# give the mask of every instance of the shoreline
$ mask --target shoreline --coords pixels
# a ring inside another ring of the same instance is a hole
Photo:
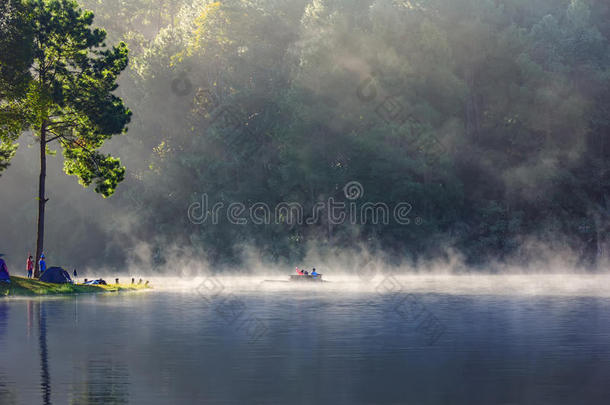
[[[127,291],[135,291],[152,289],[152,286],[147,286],[143,284],[119,284],[97,285],[71,284],[58,284],[42,282],[38,280],[15,276],[10,276],[11,283],[0,283],[0,297],[27,297],[38,296],[69,295],[116,292]]]

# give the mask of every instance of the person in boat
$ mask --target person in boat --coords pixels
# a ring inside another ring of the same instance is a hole
[[[31,254],[29,254],[26,263],[27,278],[32,278],[33,269],[34,267],[33,258]]]
[[[309,273],[305,270],[302,271],[303,275],[309,275]]]
[[[313,268],[311,274],[314,278],[318,276],[320,274],[318,273],[317,273],[315,268]]]
[[[301,270],[297,267],[295,268],[296,270],[297,275],[303,275],[303,271]]]

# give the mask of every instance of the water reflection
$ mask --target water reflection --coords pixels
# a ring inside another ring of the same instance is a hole
[[[0,372],[0,404],[7,405],[16,403],[16,398],[14,393],[11,389],[10,385],[7,383],[8,379],[4,373]],[[3,342],[5,333],[6,333],[8,321],[8,314],[9,308],[8,303],[0,302],[0,350],[4,350]]]
[[[34,313],[35,309],[34,307],[34,303],[32,300],[28,300],[26,306],[27,316],[26,337],[29,339],[32,335],[34,324]]]
[[[87,366],[87,377],[82,389],[73,399],[71,403],[75,405],[80,404],[97,404],[120,405],[129,403],[129,373],[127,367],[123,362],[113,359],[103,354],[94,359],[88,361]]]
[[[36,303],[39,322],[39,349],[40,357],[41,381],[42,403],[45,405],[51,405],[51,384],[50,380],[48,356],[47,341],[46,307],[44,303]]]
[[[116,405],[128,403],[128,394],[129,374],[126,364],[115,358],[113,353],[102,352],[98,353],[94,349],[86,355],[91,357],[87,363],[87,368],[84,374],[86,379],[80,384],[82,388],[78,389],[76,394],[71,399],[71,404],[112,404]],[[42,404],[51,405],[52,384],[50,372],[48,340],[47,311],[54,313],[53,320],[63,329],[66,325],[62,324],[60,307],[66,307],[56,302],[29,301],[27,305],[28,329],[27,335],[31,334],[31,325],[35,324],[33,317],[36,314],[38,327],[38,340],[40,363],[40,390],[42,394]],[[77,300],[74,300],[74,326],[78,325],[77,310]],[[99,349],[105,350],[104,346]],[[5,403],[0,401],[1,405]]]
[[[0,302],[0,345],[1,343],[7,327],[8,317],[8,313],[9,307],[8,303],[2,302]]]
[[[5,405],[9,405],[16,404],[16,397],[13,391],[8,384],[5,383],[6,379],[6,375],[0,372],[0,404]]]

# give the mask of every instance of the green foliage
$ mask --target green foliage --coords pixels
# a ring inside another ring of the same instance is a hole
[[[87,187],[95,180],[95,191],[100,194],[107,197],[113,194],[115,189],[120,182],[124,180],[125,169],[120,164],[120,160],[97,152],[93,152],[80,148],[66,148],[64,151],[64,169],[67,174],[78,176],[82,185]]]
[[[33,50],[31,43],[33,32],[30,27],[25,7],[20,1],[6,0],[0,0],[0,7],[0,64],[0,175],[8,167],[10,159],[14,156],[17,146],[15,142],[26,126],[25,117],[19,106],[19,100],[24,96],[31,78],[29,68],[32,62]]]
[[[69,0],[34,0],[24,3],[33,36],[33,53],[32,68],[33,76],[25,96],[12,105],[20,116],[26,117],[26,122],[36,134],[45,143],[57,140],[63,149],[66,173],[78,177],[81,184],[87,186],[95,182],[95,191],[105,196],[111,195],[119,182],[123,180],[125,170],[117,159],[106,156],[97,151],[111,136],[124,132],[132,114],[123,104],[122,100],[111,93],[119,87],[116,82],[120,73],[128,66],[128,51],[124,42],[112,48],[105,48],[106,33],[102,30],[89,28],[93,21],[93,12],[81,10],[76,2]]]
[[[0,100],[4,101],[8,98],[18,96],[24,92],[30,78],[29,68],[32,62],[33,50],[31,44],[33,32],[29,24],[27,12],[26,8],[21,1],[11,0],[0,0],[0,35],[2,39],[0,43]]]
[[[5,143],[2,139],[0,142],[0,173],[8,167],[10,159],[14,156],[18,145],[17,144]]]

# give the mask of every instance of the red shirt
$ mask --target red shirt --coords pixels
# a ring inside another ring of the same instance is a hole
[[[27,260],[27,268],[28,272],[29,270],[33,270],[33,262],[29,257]]]

